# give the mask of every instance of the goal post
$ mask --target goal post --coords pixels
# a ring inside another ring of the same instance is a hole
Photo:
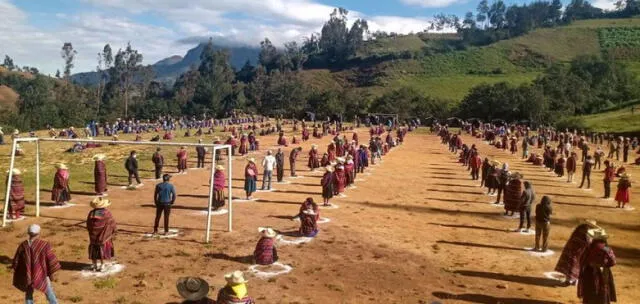
[[[98,140],[92,139],[69,139],[47,138],[14,138],[12,144],[10,161],[2,220],[2,227],[6,227],[11,184],[13,177],[13,170],[15,166],[15,157],[17,145],[22,142],[34,142],[36,145],[36,188],[35,192],[36,204],[36,217],[40,217],[40,142],[96,143],[126,145],[151,146],[167,146],[190,147],[196,147],[200,146],[212,148],[211,166],[207,215],[207,229],[205,239],[208,244],[210,239],[211,217],[214,188],[214,183],[213,179],[215,171],[216,161],[216,156],[219,151],[227,150],[227,164],[226,164],[228,175],[227,185],[228,197],[228,232],[232,231],[233,208],[232,189],[232,149],[231,145],[221,144],[189,143],[167,142],[149,142],[127,141]]]

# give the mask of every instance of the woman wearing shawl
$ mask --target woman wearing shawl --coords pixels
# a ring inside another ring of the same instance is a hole
[[[608,245],[607,240],[608,236],[602,227],[588,230],[589,236],[593,238],[593,241],[583,255],[578,283],[578,297],[582,299],[582,304],[608,304],[612,302],[616,302],[617,298],[614,279],[610,268],[616,265],[616,258],[614,252]]]
[[[335,188],[334,190],[334,194],[340,194],[344,192],[346,183],[346,175],[344,165],[344,159],[338,158],[339,163],[336,167],[334,174],[335,178],[334,183]]]
[[[277,139],[277,144],[281,146],[287,146],[287,141],[285,137],[284,138],[284,133],[285,132],[281,131],[279,133],[278,141]]]
[[[564,177],[565,159],[560,155],[556,161],[554,171],[558,177]]]
[[[242,134],[241,138],[240,139],[240,145],[238,151],[240,155],[244,155],[248,154],[249,149],[248,145],[248,141],[247,134]]]
[[[177,154],[178,161],[177,170],[178,168],[178,173],[186,173],[188,155],[186,150],[185,147],[181,147]]]
[[[330,199],[333,198],[334,194],[334,173],[333,175],[334,170],[332,166],[329,165],[325,167],[326,171],[321,179],[322,193],[324,204],[324,206],[330,206]]]
[[[336,143],[332,142],[328,145],[327,154],[328,152],[328,158],[330,162],[335,160],[336,158],[336,149],[335,144]]]
[[[301,225],[299,229],[299,234],[303,237],[315,237],[319,231],[317,224],[318,214],[316,214],[312,208],[308,208],[302,212],[301,221]]]
[[[95,162],[94,169],[94,188],[96,195],[100,196],[104,195],[107,190],[107,175],[106,166],[103,160],[107,157],[103,154],[98,154],[93,157]]]
[[[487,180],[491,166],[488,158],[485,158],[482,164],[481,171],[481,182],[480,186],[483,187],[484,187],[487,181]]]
[[[225,176],[224,172],[225,168],[221,165],[216,165],[214,175],[214,191],[213,210],[217,210],[225,205],[225,192],[224,194],[225,186]]]
[[[330,163],[329,156],[328,158],[328,153],[324,153],[320,162],[320,166],[325,167],[329,165]]]
[[[66,205],[71,199],[69,184],[69,180],[70,176],[69,174],[68,167],[64,164],[60,163],[56,165],[57,170],[54,177],[54,180],[51,199],[55,202],[56,205],[61,206]]]
[[[583,253],[584,253],[591,243],[591,238],[588,234],[588,229],[597,228],[597,224],[595,220],[584,220],[584,222],[575,228],[564,247],[561,255],[556,265],[554,270],[565,275],[565,283],[567,286],[571,285],[575,285],[578,279],[580,272]]]
[[[615,198],[617,204],[617,208],[624,208],[629,203],[630,199],[630,187],[631,189],[630,177],[627,173],[623,173],[620,178],[617,188],[617,192]]]
[[[355,165],[353,159],[351,155],[347,155],[347,159],[344,168],[346,176],[346,186],[350,186],[354,183],[355,179]]]
[[[248,136],[249,149],[250,151],[254,151],[257,150],[256,147],[255,142],[256,144],[256,137],[254,133],[255,132],[250,132]]]
[[[244,189],[246,193],[247,200],[250,200],[253,193],[256,192],[257,178],[258,169],[255,163],[255,158],[249,158],[248,163],[245,168],[245,178]]]
[[[305,127],[303,127],[302,134],[302,140],[304,141],[308,141],[309,139],[309,132],[307,128]]]
[[[92,269],[95,271],[102,271],[104,264],[104,260],[111,260],[114,256],[114,248],[112,239],[117,230],[116,223],[110,211],[106,209],[111,204],[109,200],[98,197],[91,202],[91,206],[93,210],[89,212],[86,223],[90,241],[88,249],[89,257],[92,261],[93,265]],[[96,262],[100,259],[100,265]]]
[[[254,259],[256,264],[261,265],[270,265],[278,261],[278,257],[276,247],[276,239],[277,234],[274,229],[268,227],[264,228],[259,228],[259,230],[261,237],[256,246],[254,253]]]
[[[244,277],[243,271],[236,271],[225,275],[225,279],[227,282],[226,286],[219,291],[217,299],[217,304],[253,304],[256,302],[248,295],[247,286],[248,281]]]
[[[10,187],[8,212],[8,219],[16,219],[20,218],[25,208],[24,187],[21,170],[14,168],[12,174],[12,178]]]
[[[504,194],[504,203],[505,215],[513,215],[517,211],[520,205],[523,189],[522,180],[522,175],[516,172],[510,176],[511,178],[508,183],[505,187]]]
[[[309,167],[312,171],[320,167],[320,164],[318,160],[318,154],[317,145],[313,144],[311,149],[309,153],[309,157],[308,164]]]
[[[499,180],[500,170],[497,168],[500,166],[500,162],[496,160],[492,160],[490,163],[491,166],[489,167],[488,172],[487,180],[485,181],[485,185],[488,189],[488,193],[487,194],[491,195],[495,194],[499,187]]]

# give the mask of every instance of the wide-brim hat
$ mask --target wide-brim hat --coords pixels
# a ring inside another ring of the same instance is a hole
[[[248,282],[249,281],[245,279],[244,274],[243,272],[238,270],[231,273],[229,273],[225,275],[225,279],[229,285],[235,285],[244,284]]]
[[[255,158],[251,157],[253,158],[248,158],[247,161],[251,163],[255,163]]]
[[[63,163],[59,163],[54,166],[58,169],[64,169],[64,170],[68,169],[67,165]]]
[[[200,300],[204,298],[208,295],[209,289],[209,284],[203,279],[196,277],[182,277],[177,280],[176,285],[178,292],[185,300],[190,301],[196,301]]]
[[[110,200],[107,199],[102,197],[97,197],[91,201],[90,206],[93,208],[105,208],[110,206],[111,204]]]
[[[316,144],[312,144],[311,148],[312,146],[312,148],[316,148],[319,146]]]
[[[498,161],[496,160],[492,160],[491,159],[490,164],[497,167],[501,165],[502,164]]]
[[[273,228],[269,227],[262,227],[258,228],[259,233],[264,237],[271,238],[275,238],[277,235],[277,233]]]
[[[522,179],[523,177],[523,175],[522,174],[518,172],[515,172],[511,174],[511,178],[514,179]]]
[[[603,228],[592,228],[594,229],[589,229],[587,232],[588,236],[589,236],[595,240],[605,240],[608,238],[608,234],[606,232]]]
[[[106,159],[106,155],[104,154],[97,154],[93,156],[93,160],[96,161],[102,160]]]
[[[20,169],[16,168],[12,169],[14,170],[7,170],[6,173],[12,172],[12,175],[16,176],[17,175],[21,175],[22,173],[22,171]]]
[[[346,161],[344,157],[339,157],[335,159],[340,163],[344,163]]]
[[[225,167],[221,165],[216,165],[215,168],[215,170],[224,171],[225,169]]]
[[[303,210],[303,213],[307,215],[316,215],[316,214],[313,209],[310,208],[308,209]]]
[[[584,219],[580,222],[583,224],[586,224],[593,228],[599,228],[598,224],[597,226],[597,221],[593,219]]]
[[[333,167],[329,165],[330,166],[326,166],[325,169],[327,172],[334,172],[334,168]]]
[[[20,133],[19,130],[15,129],[17,130],[14,130],[13,134],[18,135]]]
[[[631,175],[627,173],[623,173],[621,176],[621,179],[628,179],[632,176]]]

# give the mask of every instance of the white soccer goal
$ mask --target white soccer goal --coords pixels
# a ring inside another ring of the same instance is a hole
[[[178,146],[191,147],[202,146],[212,148],[210,181],[209,190],[208,209],[205,241],[208,243],[210,239],[212,209],[214,190],[213,178],[215,172],[216,156],[219,151],[227,150],[227,165],[228,213],[228,232],[232,231],[233,206],[232,193],[232,149],[230,145],[218,144],[207,144],[160,142],[114,141],[109,140],[77,139],[33,138],[15,138],[12,145],[10,163],[7,182],[7,186],[2,221],[2,227],[6,226],[11,183],[13,176],[13,172],[15,161],[15,153],[18,143],[23,142],[34,142],[36,146],[36,188],[35,192],[36,204],[36,217],[40,217],[40,142],[55,142],[86,143],[90,142],[95,143],[126,145],[155,146]]]

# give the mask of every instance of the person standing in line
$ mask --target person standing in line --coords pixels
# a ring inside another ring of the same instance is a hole
[[[97,196],[103,196],[107,191],[107,171],[106,165],[104,161],[107,155],[104,154],[96,154],[93,158],[95,162],[94,167],[94,189]]]
[[[583,255],[577,289],[578,291],[578,297],[582,299],[582,304],[608,304],[612,302],[617,302],[617,298],[614,278],[610,268],[616,266],[616,258],[614,252],[607,242],[608,236],[604,229],[600,228],[588,230],[588,234],[593,240]]]
[[[39,238],[41,230],[39,225],[33,224],[29,226],[27,231],[29,239],[21,243],[17,249],[12,262],[13,276],[13,286],[25,293],[25,304],[33,304],[33,294],[35,290],[41,291],[45,294],[49,304],[57,304],[58,302],[51,283],[56,281],[56,277],[55,273],[62,268],[50,244],[46,241]]]
[[[568,177],[567,182],[569,183],[573,182],[573,177],[576,171],[577,167],[576,155],[575,153],[571,153],[570,157],[567,158],[566,163],[566,168]]]
[[[272,155],[272,151],[268,150],[270,151],[267,151],[267,156],[263,159],[262,163],[263,169],[263,177],[261,190],[267,190],[271,190],[272,175],[273,171],[273,170],[276,164],[276,158]],[[265,188],[265,184],[268,184],[267,185],[266,189]]]
[[[153,234],[157,234],[160,220],[160,218],[164,213],[164,235],[168,234],[169,230],[169,221],[171,209],[172,205],[174,204],[177,197],[176,191],[174,186],[169,182],[171,177],[169,174],[163,174],[163,182],[156,185],[154,195],[154,200],[156,208],[156,215],[154,223],[154,229]]]
[[[281,148],[278,148],[278,150],[275,156],[276,162],[277,180],[278,184],[283,182],[284,172],[284,168],[285,156]]]
[[[197,168],[204,168],[205,166],[205,158],[207,150],[207,148],[201,145],[200,145],[196,147],[197,163]],[[197,143],[202,144],[203,140],[201,139],[199,139]]]
[[[623,141],[623,162],[626,163],[628,162],[628,156],[630,148],[630,138],[625,138]]]
[[[587,182],[587,189],[590,189],[590,177],[592,169],[594,162],[591,155],[586,156],[586,160],[583,164],[583,174],[581,183],[579,187],[580,188],[582,188],[586,178]]]
[[[107,209],[111,204],[109,200],[98,197],[92,201],[90,205],[93,209],[88,214],[86,223],[89,236],[89,244],[88,248],[89,256],[92,262],[92,270],[99,272],[104,271],[105,260],[110,260],[114,257],[115,253],[113,242],[113,237],[115,236],[117,229],[116,223],[111,212]],[[100,265],[97,264],[100,259]]]
[[[296,172],[296,161],[299,154],[302,150],[302,148],[301,147],[297,147],[290,152],[289,159],[290,165],[291,177],[297,177]]]
[[[534,251],[546,252],[548,247],[548,238],[550,231],[550,223],[552,212],[551,199],[547,196],[543,196],[541,202],[536,206],[535,215],[536,224],[535,233],[535,242]],[[540,247],[540,240],[542,236],[542,247]]]
[[[155,171],[155,178],[156,180],[160,180],[162,174],[164,162],[164,158],[162,154],[160,153],[161,149],[162,148],[158,147],[152,157],[152,161],[154,165]]]
[[[51,195],[52,201],[58,206],[62,206],[66,205],[71,199],[71,193],[69,185],[70,175],[68,167],[64,163],[60,163],[56,165],[56,172],[54,176],[54,180]]]
[[[137,187],[143,186],[143,185],[140,179],[138,171],[138,166],[137,155],[136,151],[131,151],[130,154],[125,163],[125,167],[128,172],[128,184],[130,188],[133,187],[133,179],[134,177],[137,183]]]
[[[630,190],[631,186],[630,177],[627,173],[622,174],[618,183],[615,199],[617,203],[617,208],[625,208],[630,201]]]
[[[601,168],[602,163],[602,159],[604,155],[604,151],[602,150],[600,146],[599,145],[594,153],[594,160],[595,162],[594,169],[600,170]]]
[[[604,197],[602,198],[608,199],[610,198],[611,192],[611,182],[613,182],[615,178],[615,169],[613,165],[611,164],[609,160],[605,160],[604,163],[605,166],[603,182],[604,182]]]
[[[518,231],[529,232],[531,225],[531,207],[535,199],[535,192],[532,187],[531,183],[528,181],[524,181],[524,190],[521,197],[521,205],[519,206],[520,220]],[[526,230],[523,231],[524,223],[525,216],[526,216],[527,226]]]
[[[245,178],[244,189],[246,193],[246,200],[252,200],[252,194],[256,191],[257,185],[257,175],[258,173],[254,158],[248,158],[248,163],[245,168]]]
[[[21,218],[25,208],[24,184],[22,177],[22,171],[16,168],[12,169],[12,178],[9,193],[9,198],[8,213],[7,215],[9,219],[17,219]],[[8,177],[8,172],[7,173],[7,179]]]
[[[187,151],[183,145],[178,151],[176,155],[178,164],[177,163],[178,174],[186,174],[186,171],[188,167],[187,163],[188,159],[188,155]]]

